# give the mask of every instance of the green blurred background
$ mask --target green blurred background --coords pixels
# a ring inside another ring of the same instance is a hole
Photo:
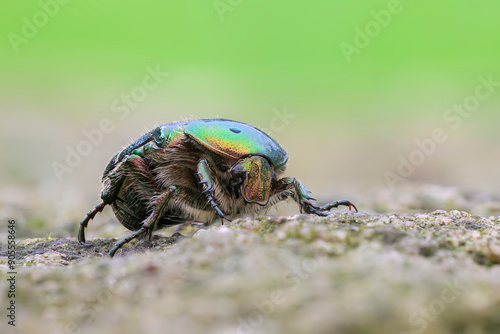
[[[60,222],[73,234],[76,221],[98,200],[100,176],[111,155],[155,125],[188,118],[221,117],[239,120],[270,130],[290,153],[289,174],[301,179],[320,200],[346,198],[363,203],[374,189],[390,189],[385,177],[386,171],[397,173],[400,156],[407,158],[416,149],[415,140],[429,138],[434,129],[442,127],[447,137],[404,182],[430,182],[498,195],[500,183],[498,172],[500,135],[498,131],[500,88],[479,104],[456,130],[442,118],[445,112],[474,93],[482,77],[500,81],[500,2],[493,0],[463,1],[400,1],[396,13],[387,14],[395,1],[209,1],[183,1],[75,0],[62,4],[55,1],[5,1],[0,15],[0,110],[2,114],[0,140],[2,153],[0,179],[3,188],[0,199],[4,216],[24,217],[32,228],[41,228],[49,222]],[[68,146],[74,148],[85,138],[82,131],[96,129],[103,118],[109,118],[114,127],[81,163],[58,180],[52,166],[54,161],[64,163]],[[158,68],[170,74],[122,119],[113,110],[113,104],[142,84],[148,68]],[[347,59],[341,48],[344,42],[359,49]],[[372,36],[359,48],[359,31],[368,29]],[[284,112],[292,116],[284,121],[276,117]]]

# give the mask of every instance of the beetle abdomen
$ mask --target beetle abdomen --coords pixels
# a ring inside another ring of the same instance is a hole
[[[119,193],[119,198],[112,207],[116,217],[124,227],[132,231],[135,231],[141,228],[145,219],[151,214],[152,207],[150,207],[149,199],[139,198],[140,194],[137,187],[127,187],[122,187]],[[160,229],[183,223],[188,220],[181,216],[179,212],[176,212],[169,210],[163,214],[157,224],[156,229]]]

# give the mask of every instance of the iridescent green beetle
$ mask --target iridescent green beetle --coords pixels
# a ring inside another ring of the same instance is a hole
[[[190,222],[203,222],[210,224],[218,218],[230,220],[230,217],[254,213],[271,206],[290,197],[299,204],[300,210],[322,216],[328,215],[330,209],[343,205],[357,209],[349,200],[336,201],[321,207],[315,205],[306,187],[294,177],[278,178],[285,170],[289,155],[276,141],[260,130],[248,124],[224,119],[203,119],[161,125],[143,136],[113,157],[104,171],[102,182],[101,202],[81,220],[78,236],[80,243],[85,244],[85,229],[91,219],[107,205],[111,205],[118,220],[128,229],[135,232],[117,243],[109,253],[111,257],[127,242],[146,235],[150,238],[154,230]]]

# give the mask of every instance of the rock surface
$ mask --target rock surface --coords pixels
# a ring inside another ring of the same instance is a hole
[[[371,214],[340,211],[326,217],[303,215],[238,219],[232,222],[199,230],[190,238],[177,238],[155,235],[152,242],[140,241],[128,243],[112,260],[106,254],[117,239],[91,239],[88,247],[80,246],[74,238],[25,239],[17,243],[16,331],[22,333],[67,333],[340,333],[500,333],[500,218],[475,216],[459,211],[437,211],[426,214]],[[7,251],[4,243],[0,255],[0,271],[7,273]],[[0,324],[1,333],[13,332],[5,319]],[[0,283],[3,292],[8,289],[8,283],[4,278]]]

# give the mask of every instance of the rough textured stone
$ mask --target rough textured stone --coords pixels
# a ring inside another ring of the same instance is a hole
[[[151,242],[141,241],[131,242],[112,259],[105,255],[117,239],[91,239],[88,247],[80,246],[74,238],[24,239],[17,244],[17,331],[24,333],[39,333],[42,327],[48,333],[164,333],[465,333],[498,333],[500,326],[500,218],[476,216],[460,211],[407,214],[371,214],[340,211],[327,217],[305,216],[247,218],[197,231],[191,238],[175,238],[156,235]],[[1,271],[7,272],[5,244],[0,254]],[[2,279],[0,285],[5,292],[7,282]],[[2,333],[7,325],[5,320],[0,323]]]

